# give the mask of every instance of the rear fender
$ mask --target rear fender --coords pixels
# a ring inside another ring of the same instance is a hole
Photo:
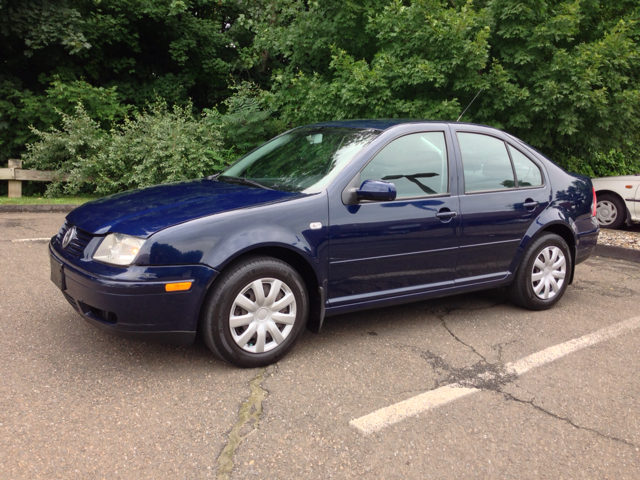
[[[576,254],[577,236],[577,229],[574,221],[572,217],[564,207],[547,208],[531,225],[524,236],[509,267],[510,276],[515,275],[522,261],[524,255],[529,246],[537,237],[546,232],[556,233],[561,235],[567,242],[572,256],[571,269],[569,280],[569,284],[572,283],[574,274]]]

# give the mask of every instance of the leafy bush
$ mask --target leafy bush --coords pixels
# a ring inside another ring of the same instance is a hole
[[[125,118],[123,122],[107,129],[91,117],[82,102],[78,102],[73,115],[58,112],[62,119],[61,129],[53,128],[47,132],[31,127],[39,141],[27,145],[28,152],[23,158],[27,169],[54,170],[60,174],[59,179],[48,186],[47,195],[90,193],[104,195],[145,186],[200,177],[219,172],[239,156],[249,151],[278,133],[284,127],[273,118],[271,110],[265,106],[265,94],[253,84],[245,82],[235,88],[236,94],[224,102],[225,114],[216,109],[206,110],[198,117],[194,117],[192,105],[167,107],[166,102],[159,98],[144,111]],[[63,174],[68,176],[66,181],[62,182]]]
[[[128,189],[205,176],[221,170],[228,163],[228,157],[224,155],[220,126],[208,119],[206,114],[198,118],[193,118],[191,104],[185,107],[175,106],[170,111],[163,100],[158,100],[146,110],[125,119],[124,123],[106,131],[98,123],[90,118],[81,103],[77,105],[75,115],[62,114],[62,129],[53,129],[49,132],[34,130],[40,141],[28,145],[28,153],[23,157],[27,168],[43,170],[56,170],[59,174],[69,174],[68,182],[56,181],[49,185],[46,195],[65,194],[77,194],[88,181],[93,187],[93,192],[102,195],[114,193]]]
[[[636,145],[632,145],[624,150],[618,149],[613,149],[608,152],[596,152],[585,158],[570,157],[560,163],[566,170],[587,175],[593,178],[596,178],[619,175],[631,175],[640,173],[640,148]]]
[[[82,103],[88,116],[101,124],[102,128],[109,129],[114,122],[120,121],[133,110],[131,106],[122,105],[115,87],[107,88],[93,86],[83,80],[64,82],[58,77],[54,77],[44,94],[34,94],[28,90],[22,90],[10,81],[0,82],[0,158],[18,158],[17,154],[23,149],[25,144],[36,141],[38,137],[30,126],[34,126],[39,129],[48,129],[52,126],[60,125],[60,112],[72,115],[78,102]]]

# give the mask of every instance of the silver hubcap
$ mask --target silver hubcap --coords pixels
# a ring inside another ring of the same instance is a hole
[[[611,202],[606,200],[602,200],[597,202],[597,219],[600,225],[610,225],[617,219],[618,213],[616,206]]]
[[[256,280],[243,288],[236,298],[231,308],[229,322],[231,334],[236,344],[244,350],[251,353],[262,353],[270,351],[282,343],[291,333],[296,317],[296,301],[291,289],[282,281],[272,278],[265,278]]]
[[[531,280],[534,293],[541,299],[550,299],[556,296],[560,291],[565,280],[566,272],[566,259],[561,249],[554,246],[547,246],[538,254],[533,266]]]

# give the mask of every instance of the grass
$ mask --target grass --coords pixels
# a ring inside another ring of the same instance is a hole
[[[46,205],[57,204],[55,205],[64,204],[81,204],[94,199],[98,197],[86,196],[70,196],[53,198],[43,197],[31,197],[9,198],[3,195],[0,199],[0,205]]]

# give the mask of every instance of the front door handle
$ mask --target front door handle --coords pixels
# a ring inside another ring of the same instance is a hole
[[[441,211],[436,214],[436,218],[443,219],[450,219],[456,217],[457,217],[458,213],[454,211]]]

